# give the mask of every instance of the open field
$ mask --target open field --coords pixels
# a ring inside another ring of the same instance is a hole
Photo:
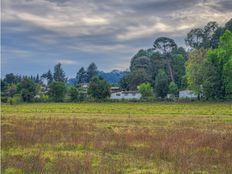
[[[12,106],[8,105],[2,105],[1,129],[2,133],[2,148],[1,152],[2,164],[2,173],[7,174],[78,174],[76,173],[85,174],[118,174],[122,173],[165,174],[199,173],[204,174],[232,174],[232,103],[115,103],[94,103],[72,104],[64,103],[56,104],[50,103],[48,104],[24,104]]]

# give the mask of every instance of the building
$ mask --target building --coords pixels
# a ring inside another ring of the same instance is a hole
[[[81,83],[80,85],[82,93],[87,95],[89,84],[87,83]]]
[[[138,100],[142,98],[140,97],[142,97],[140,93],[136,91],[121,91],[117,92],[111,93],[110,99],[114,99],[119,100],[124,99],[129,100],[133,99]]]
[[[179,98],[182,99],[197,99],[197,97],[198,97],[196,93],[193,92],[195,91],[187,90],[182,90],[184,91],[179,91]]]
[[[119,87],[110,87],[110,93],[114,93],[119,92],[121,91]]]

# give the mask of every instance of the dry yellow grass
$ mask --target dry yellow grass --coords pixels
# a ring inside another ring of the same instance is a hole
[[[13,106],[6,105],[2,106],[2,116],[1,120],[2,138],[2,173],[20,173],[47,174],[56,173],[58,174],[95,173],[103,174],[114,173],[209,173],[230,174],[232,171],[232,107],[231,103],[193,103],[185,104],[163,103],[105,103],[99,104],[90,103],[86,104],[29,104]]]

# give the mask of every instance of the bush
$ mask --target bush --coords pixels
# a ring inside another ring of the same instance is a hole
[[[8,98],[8,101],[7,102],[12,105],[17,104],[22,102],[21,96],[19,95],[15,95],[14,97]]]
[[[66,90],[65,83],[56,81],[54,82],[52,82],[49,86],[49,96],[54,100],[52,101],[59,102],[63,102],[64,100]]]
[[[45,103],[50,101],[50,100],[48,95],[42,95],[38,97],[36,97],[34,98],[34,102],[40,102]]]
[[[3,103],[7,103],[8,98],[6,97],[1,97],[1,102]]]

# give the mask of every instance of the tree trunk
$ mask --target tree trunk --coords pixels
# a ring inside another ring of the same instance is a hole
[[[175,82],[174,79],[172,68],[170,64],[170,61],[167,61],[167,63],[169,71],[170,76],[172,81]]]

